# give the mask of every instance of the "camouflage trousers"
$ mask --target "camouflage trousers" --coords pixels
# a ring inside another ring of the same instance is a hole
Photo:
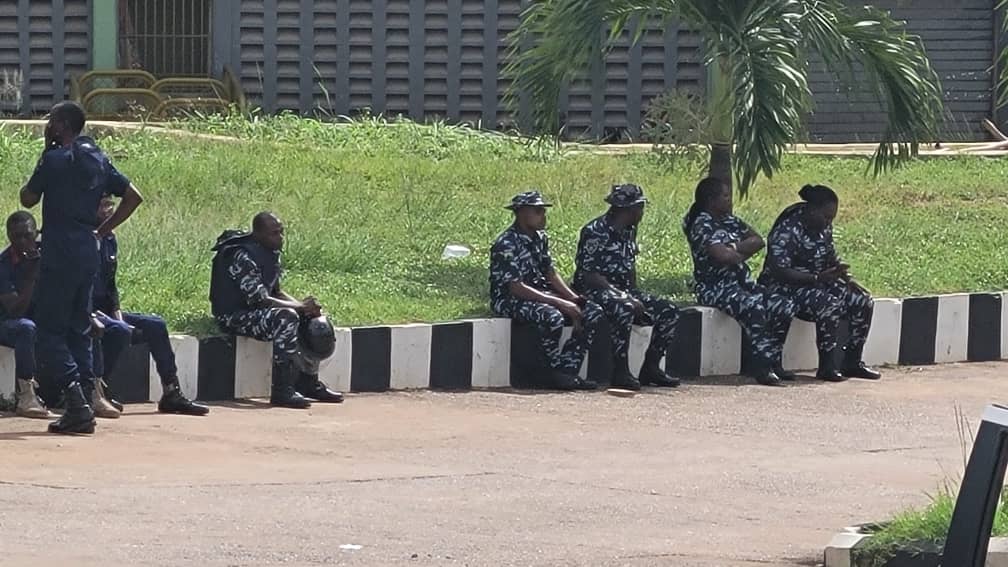
[[[649,360],[660,361],[667,351],[674,337],[679,316],[678,308],[668,300],[637,289],[631,289],[626,291],[643,304],[646,312],[641,315],[637,314],[632,304],[620,294],[611,290],[591,290],[586,293],[587,297],[601,305],[610,323],[614,357],[618,365],[627,362],[631,332],[633,324],[653,325],[651,340],[645,356]]]
[[[750,340],[754,357],[770,364],[780,364],[783,348],[791,322],[796,312],[795,304],[785,295],[771,292],[769,289],[754,282],[735,282],[727,281],[714,285],[698,283],[696,287],[697,300],[702,305],[719,309],[737,321]]]
[[[273,343],[273,363],[282,365],[291,362],[301,371],[310,374],[318,374],[318,362],[301,354],[298,340],[299,334],[300,316],[295,310],[287,308],[265,308],[238,312],[217,318],[218,325],[226,332]]]
[[[814,321],[816,325],[817,345],[820,351],[833,351],[838,345],[837,335],[840,319],[847,319],[849,326],[848,346],[855,348],[862,348],[866,342],[870,327],[875,302],[868,293],[859,287],[839,281],[817,286],[780,286],[774,290],[791,297],[796,309],[796,316]]]
[[[572,374],[578,374],[603,314],[601,308],[594,303],[588,302],[582,307],[583,323],[581,330],[575,333],[561,346],[562,331],[566,323],[564,315],[555,307],[542,303],[516,299],[505,299],[495,302],[492,306],[494,313],[500,316],[535,326],[539,332],[542,349],[550,368]]]

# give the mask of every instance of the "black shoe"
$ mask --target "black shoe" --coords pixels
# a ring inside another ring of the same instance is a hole
[[[862,360],[863,352],[863,347],[851,347],[849,346],[844,349],[845,353],[843,366],[842,375],[851,378],[855,378],[871,380],[878,380],[882,377],[880,372],[865,365]]]
[[[777,375],[781,380],[786,381],[795,381],[797,378],[797,374],[793,372],[784,369],[781,364],[779,364],[774,366],[773,373]]]
[[[551,371],[551,379],[553,387],[559,390],[566,391],[572,391],[577,389],[581,380],[579,376],[571,374],[558,370]]]
[[[784,387],[785,385],[779,376],[768,366],[760,365],[749,373],[748,375],[756,380],[760,384],[765,386],[780,387]]]
[[[193,402],[182,395],[176,382],[165,385],[163,394],[158,404],[158,411],[162,413],[201,416],[207,415],[210,411],[208,407]]]
[[[296,390],[306,397],[319,402],[328,403],[341,403],[345,400],[343,394],[329,389],[324,383],[319,380],[317,375],[313,375],[302,373]]]
[[[830,382],[841,382],[846,380],[847,378],[839,373],[836,369],[835,350],[819,351],[819,367],[817,371],[816,378]]]
[[[305,409],[310,408],[311,402],[306,398],[297,392],[293,384],[297,376],[297,371],[293,367],[292,363],[289,362],[285,364],[274,364],[273,373],[270,403],[275,406],[297,409]]]
[[[574,387],[578,390],[593,391],[599,389],[599,384],[594,381],[578,376]]]
[[[66,390],[66,409],[63,415],[57,420],[49,424],[48,429],[49,433],[68,434],[94,434],[96,422],[94,414],[89,405],[87,404],[80,386],[77,382],[73,382]]]
[[[626,390],[639,391],[641,388],[641,382],[628,371],[617,371],[613,376],[609,385],[613,388],[628,389]]]
[[[680,386],[680,379],[672,376],[663,371],[657,366],[646,365],[641,369],[639,381],[642,386],[668,387],[673,388]]]

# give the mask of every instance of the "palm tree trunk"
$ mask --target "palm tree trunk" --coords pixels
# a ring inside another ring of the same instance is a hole
[[[724,144],[716,143],[711,145],[708,176],[721,180],[728,185],[729,188],[732,188],[733,175],[732,170],[732,148],[731,144]]]
[[[733,106],[733,92],[729,77],[726,70],[729,64],[727,60],[717,59],[713,63],[708,76],[708,100],[712,129],[712,136],[709,166],[709,176],[719,179],[726,183],[729,188],[733,188],[732,157],[733,149],[734,121],[732,112]]]

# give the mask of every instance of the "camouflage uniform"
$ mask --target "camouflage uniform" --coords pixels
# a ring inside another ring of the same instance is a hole
[[[840,319],[846,317],[849,321],[849,347],[862,348],[867,339],[874,306],[873,298],[860,287],[841,280],[810,285],[792,285],[776,279],[771,272],[773,267],[791,269],[814,275],[842,263],[834,246],[832,227],[828,227],[820,234],[812,234],[800,220],[806,204],[800,203],[787,208],[779,217],[768,238],[768,253],[759,281],[775,292],[788,295],[795,305],[798,316],[811,319],[816,323],[818,347],[820,351],[833,351],[837,345],[837,331]]]
[[[742,242],[751,231],[750,227],[737,217],[730,215],[722,219],[716,219],[705,211],[698,214],[690,226],[684,227],[687,234],[694,265],[695,293],[699,304],[716,308],[735,318],[751,340],[754,357],[771,365],[780,365],[783,346],[791,321],[795,313],[795,306],[786,295],[772,292],[752,279],[747,262],[729,266],[715,263],[707,252],[709,246],[717,244],[727,245]]]
[[[298,333],[300,322],[300,316],[295,310],[287,308],[270,308],[264,307],[216,316],[217,321],[221,328],[227,332],[273,343],[273,357],[275,363],[282,364],[291,361],[302,370],[311,362],[299,354]],[[227,269],[230,278],[237,283],[239,288],[246,298],[249,305],[262,305],[274,290],[267,289],[259,268],[248,252],[239,248],[233,253]],[[313,371],[317,374],[317,362]]]
[[[652,337],[645,358],[660,361],[666,352],[674,336],[679,315],[678,310],[670,301],[645,292],[636,286],[636,259],[639,249],[636,241],[637,227],[615,228],[610,212],[593,220],[582,228],[576,256],[576,269],[573,284],[575,290],[601,305],[610,322],[616,367],[626,366],[631,332],[633,323],[653,325]],[[627,207],[646,202],[639,187],[632,185],[621,185],[613,188],[613,193],[605,199],[616,207]],[[592,289],[586,284],[587,273],[596,273],[604,277],[614,289]],[[645,306],[646,313],[639,317],[628,297],[636,298]]]
[[[564,315],[555,307],[547,304],[519,299],[511,295],[509,288],[510,282],[520,282],[545,293],[554,293],[546,277],[555,271],[545,230],[532,235],[523,234],[514,224],[498,237],[491,249],[490,262],[490,286],[491,308],[496,315],[536,326],[540,334],[542,347],[548,364],[551,369],[574,375],[578,373],[602,316],[601,307],[589,301],[581,307],[583,315],[582,330],[572,335],[561,348],[560,342],[563,329],[566,323]],[[535,196],[541,204],[541,197],[535,192],[528,192],[516,196],[512,207],[535,203]]]

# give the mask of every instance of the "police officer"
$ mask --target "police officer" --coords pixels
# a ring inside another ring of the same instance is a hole
[[[714,178],[706,178],[698,184],[695,191],[695,200],[684,219],[683,226],[690,248],[694,265],[695,293],[699,304],[717,308],[737,320],[750,339],[754,363],[750,373],[761,385],[782,386],[781,380],[795,380],[795,374],[783,370],[781,363],[783,346],[795,308],[793,303],[784,295],[771,292],[751,279],[747,260],[764,247],[764,240],[743,221],[732,214],[732,196],[730,187],[722,181]]]
[[[171,346],[165,321],[156,315],[122,312],[116,278],[117,272],[118,243],[113,231],[100,239],[100,265],[93,289],[92,302],[96,317],[104,329],[93,356],[96,382],[93,404],[97,413],[100,406],[106,403],[115,406],[114,400],[104,400],[102,378],[114,369],[119,357],[130,344],[142,341],[147,343],[162,383],[162,396],[158,404],[158,410],[163,413],[195,415],[206,415],[209,411],[208,407],[193,403],[182,394],[178,378],[175,356]],[[98,221],[103,222],[111,216],[115,207],[114,201],[109,195],[102,199],[98,212]],[[119,405],[114,410],[121,411],[123,406]]]
[[[35,357],[36,325],[31,319],[32,300],[39,270],[40,258],[37,237],[36,223],[31,214],[25,211],[18,211],[9,216],[6,221],[7,234],[10,245],[0,253],[0,305],[2,312],[0,323],[0,344],[14,349],[17,392],[16,401],[16,414],[23,417],[44,419],[52,416],[37,396]]]
[[[673,339],[679,312],[671,302],[643,291],[638,287],[636,264],[638,245],[636,241],[637,227],[642,219],[646,200],[642,189],[636,184],[613,185],[605,200],[610,206],[608,212],[590,222],[582,228],[577,251],[574,289],[601,305],[609,320],[612,330],[614,365],[612,386],[639,390],[642,384],[673,388],[679,385],[679,380],[665,373],[659,365]],[[653,324],[653,332],[638,378],[632,374],[629,367],[628,354],[632,324]]]
[[[271,212],[261,212],[253,218],[251,233],[228,231],[221,235],[213,249],[216,253],[213,260],[210,291],[212,312],[222,331],[273,343],[273,375],[271,401],[272,405],[301,409],[310,407],[310,400],[338,403],[343,401],[343,394],[330,390],[318,377],[316,364],[314,373],[299,370],[297,358],[304,356],[299,350],[299,332],[302,322],[321,316],[322,308],[313,296],[299,301],[280,289],[282,273],[280,255],[284,239],[284,227],[280,220]],[[301,367],[312,368],[308,363]]]
[[[834,246],[832,224],[838,210],[838,197],[831,188],[821,185],[806,185],[799,192],[802,201],[785,209],[776,220],[769,236],[769,249],[759,281],[777,292],[792,298],[799,316],[808,317],[816,322],[819,363],[817,378],[829,381],[841,381],[848,377],[879,379],[881,374],[865,365],[862,356],[870,326],[874,303],[869,293],[854,281],[849,272],[849,266],[840,259]],[[850,334],[840,371],[836,367],[837,329],[841,318],[848,318]]]
[[[527,191],[514,196],[508,207],[514,214],[514,223],[498,237],[492,247],[490,257],[490,295],[492,311],[499,316],[536,326],[540,334],[542,349],[550,371],[550,384],[542,384],[564,390],[595,390],[598,386],[595,382],[581,378],[578,373],[602,316],[599,306],[574,293],[556,272],[550,254],[546,227],[546,208],[553,205],[546,202],[538,191]],[[574,332],[562,348],[560,344],[562,332],[566,321],[574,322]]]
[[[45,149],[31,177],[20,192],[21,205],[30,208],[42,201],[43,239],[38,282],[36,286],[34,314],[37,327],[37,348],[41,361],[54,375],[59,387],[65,390],[66,408],[64,414],[49,426],[49,431],[56,433],[93,433],[95,425],[93,412],[86,400],[91,398],[94,385],[90,333],[91,325],[91,291],[98,267],[98,238],[103,238],[128,218],[142,201],[141,193],[112,164],[91,138],[81,135],[85,122],[85,113],[77,103],[66,101],[53,106],[45,131]],[[97,221],[98,204],[105,193],[122,197],[121,204],[103,224]]]

